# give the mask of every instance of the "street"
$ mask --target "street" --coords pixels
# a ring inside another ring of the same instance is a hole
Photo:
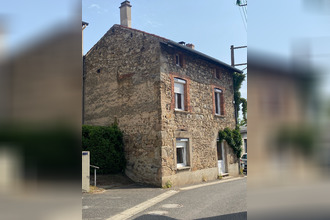
[[[169,189],[165,189],[145,187],[134,186],[121,189],[111,189],[102,194],[83,194],[83,219],[135,219],[139,220],[146,219],[234,219],[247,219],[246,184],[247,178],[240,178],[234,180],[205,183],[192,189],[188,187]]]

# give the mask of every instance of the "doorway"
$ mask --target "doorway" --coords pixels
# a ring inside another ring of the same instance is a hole
[[[223,140],[221,143],[218,138],[217,141],[217,150],[218,166],[218,172],[220,176],[220,174],[222,175],[226,173],[226,160],[225,153],[224,144]]]

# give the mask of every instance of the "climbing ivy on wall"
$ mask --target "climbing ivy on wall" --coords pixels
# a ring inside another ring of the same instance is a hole
[[[233,149],[233,151],[237,158],[240,158],[242,149],[241,148],[242,142],[242,138],[238,127],[232,130],[228,127],[223,130],[220,130],[219,133],[219,140],[220,142],[224,140],[226,141],[229,146]]]
[[[247,100],[244,98],[240,98],[240,100],[242,104],[243,121],[243,125],[247,125]]]
[[[242,108],[244,124],[247,124],[247,119],[246,115],[247,111],[247,101],[246,99],[241,97],[240,88],[241,90],[242,82],[245,80],[246,76],[245,74],[235,72],[233,75],[234,97],[236,112],[236,121],[238,117],[238,113],[240,110],[240,106],[242,103]]]

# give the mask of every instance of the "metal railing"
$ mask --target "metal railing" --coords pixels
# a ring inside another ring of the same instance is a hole
[[[92,165],[89,166],[93,168],[94,168],[94,185],[96,188],[96,169],[99,169],[99,167]]]

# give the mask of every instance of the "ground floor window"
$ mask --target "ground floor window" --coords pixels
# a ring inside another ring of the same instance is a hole
[[[188,146],[188,139],[183,138],[179,138],[177,139],[176,140],[176,150],[177,162],[177,166],[178,168],[188,166],[188,162],[187,164],[188,158],[188,152],[187,154]]]

